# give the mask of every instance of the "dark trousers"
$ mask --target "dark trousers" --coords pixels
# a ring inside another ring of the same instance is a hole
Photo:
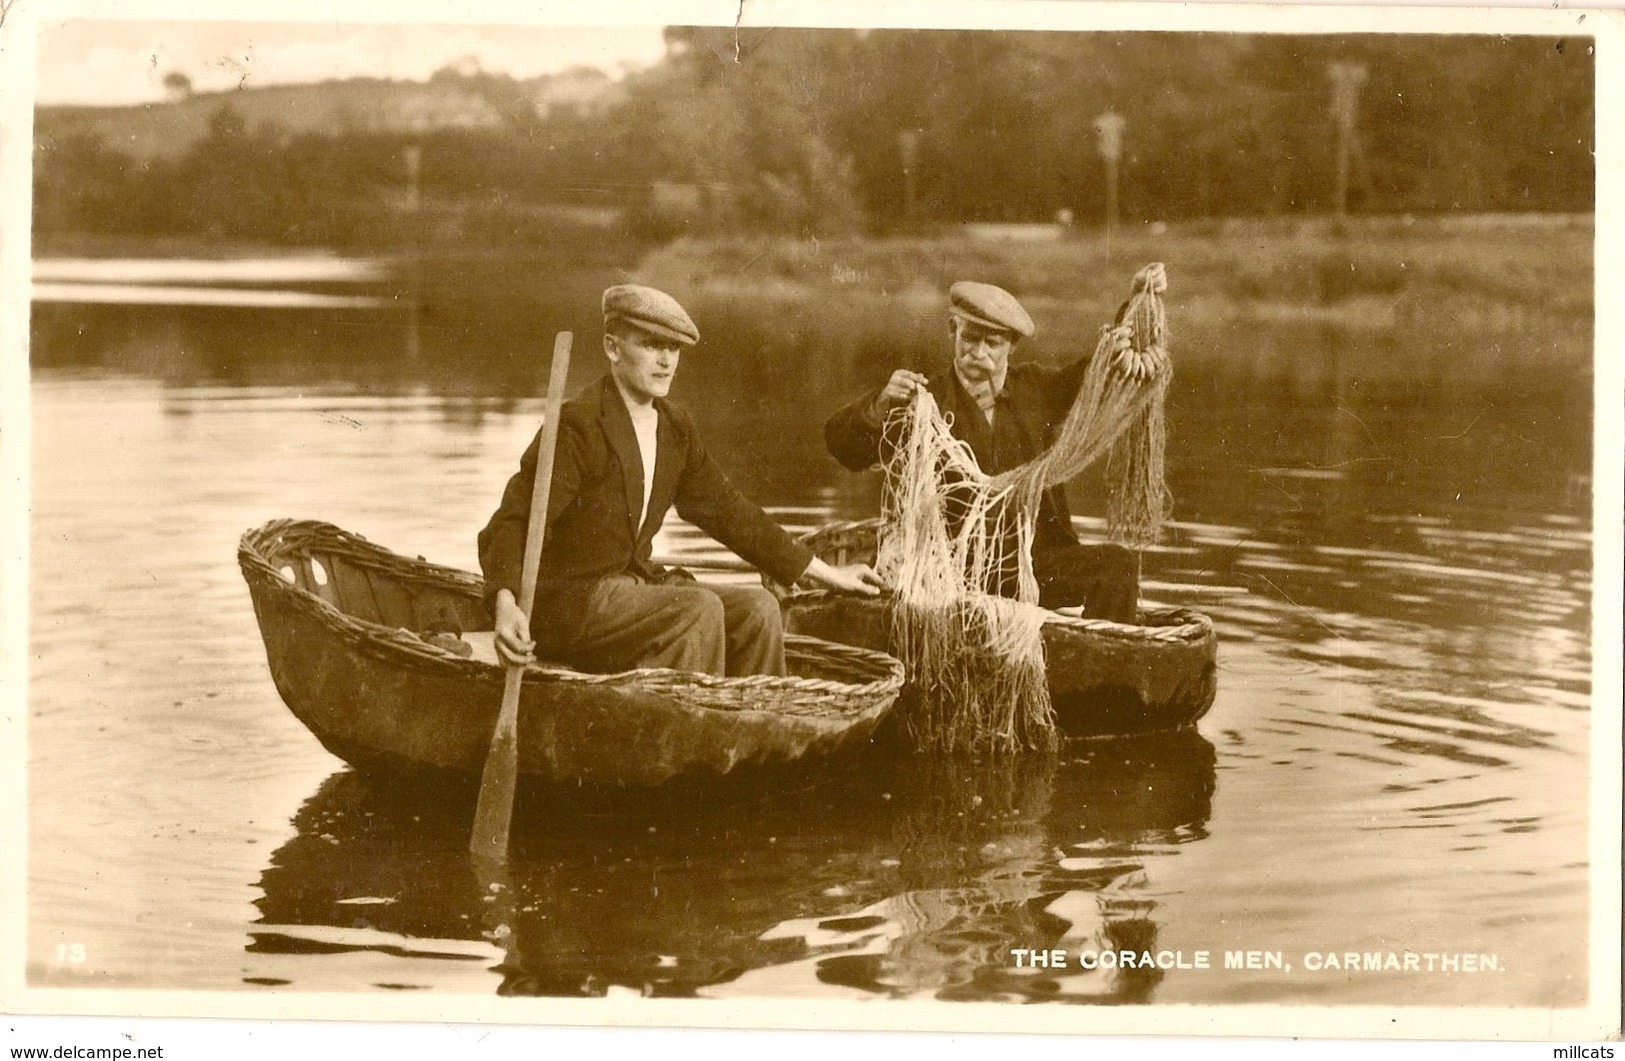
[[[786,672],[781,613],[777,599],[761,587],[708,584],[690,580],[652,584],[625,573],[600,580],[592,589],[581,626],[564,637],[549,637],[547,631],[534,628],[540,654],[597,674],[644,668],[668,668],[728,677],[761,674],[782,675]]]
[[[1042,607],[1053,609],[1083,605],[1083,616],[1125,623],[1136,623],[1138,616],[1138,559],[1132,551],[1122,546],[1108,543],[1088,544],[1079,543],[1034,550],[1033,561]]]

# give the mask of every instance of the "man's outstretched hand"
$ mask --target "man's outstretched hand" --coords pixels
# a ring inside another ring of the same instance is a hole
[[[879,575],[867,564],[856,564],[837,567],[815,557],[801,579],[811,581],[830,589],[862,596],[875,597],[888,588]]]

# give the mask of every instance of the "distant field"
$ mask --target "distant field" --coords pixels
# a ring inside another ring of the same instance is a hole
[[[978,279],[1006,286],[1037,307],[1053,301],[1104,319],[1126,295],[1133,271],[1148,261],[1165,262],[1172,292],[1187,319],[1319,319],[1359,327],[1392,328],[1455,322],[1471,326],[1533,325],[1589,331],[1593,305],[1593,221],[1591,215],[1500,215],[1434,219],[1387,218],[1355,219],[1339,231],[1329,220],[1262,219],[1214,221],[1168,226],[1125,226],[1108,247],[1102,234],[1028,225],[949,232],[929,238],[849,238],[797,241],[784,237],[684,238],[655,250],[634,270],[639,277],[683,293],[710,295],[881,297],[908,301],[940,298],[947,285],[958,279]]]

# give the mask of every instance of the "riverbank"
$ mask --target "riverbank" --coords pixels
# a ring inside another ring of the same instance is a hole
[[[907,305],[933,302],[956,279],[976,278],[1009,288],[1036,310],[1061,305],[1092,318],[1107,320],[1127,293],[1132,272],[1150,260],[1168,264],[1171,302],[1183,318],[1213,325],[1253,320],[1305,320],[1377,330],[1454,324],[1479,328],[1535,326],[1589,335],[1593,310],[1593,220],[1591,215],[1493,215],[1453,218],[1370,218],[1338,226],[1326,219],[1241,219],[1173,225],[1126,226],[1108,245],[1102,233],[1043,226],[973,226],[932,236],[796,240],[780,237],[681,238],[646,255],[635,270],[639,278],[688,296],[899,301]]]
[[[1216,336],[1210,347],[1235,353],[1250,327],[1276,325],[1380,336],[1422,336],[1405,348],[1436,350],[1447,364],[1462,356],[1489,369],[1508,364],[1589,371],[1592,355],[1594,227],[1592,216],[1524,214],[1437,218],[1369,218],[1334,227],[1327,219],[1245,219],[1128,227],[1108,245],[1101,233],[1044,225],[967,226],[931,235],[810,239],[754,235],[686,237],[648,249],[617,240],[611,229],[556,231],[551,239],[512,238],[482,242],[437,237],[369,259],[382,268],[376,290],[419,307],[422,326],[455,343],[495,342],[490,320],[536,329],[592,327],[599,293],[605,284],[632,279],[666,288],[716,327],[733,314],[778,313],[785,329],[845,338],[854,349],[880,333],[892,344],[933,334],[948,284],[969,277],[996,283],[1018,293],[1050,337],[1087,331],[1111,318],[1142,263],[1161,260],[1169,267],[1169,312],[1180,337]],[[294,252],[289,248],[174,241],[157,243],[83,234],[37,243],[36,257],[274,259]]]

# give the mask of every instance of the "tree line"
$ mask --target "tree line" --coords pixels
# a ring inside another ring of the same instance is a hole
[[[1286,36],[1229,34],[673,29],[663,62],[627,77],[603,106],[532,109],[509,77],[477,71],[446,73],[504,104],[499,128],[289,133],[270,122],[249,127],[224,96],[205,133],[170,155],[138,163],[112,143],[77,132],[68,117],[44,108],[36,119],[35,218],[37,231],[222,238],[289,244],[388,245],[404,239],[409,151],[416,152],[423,214],[459,239],[528,240],[609,217],[611,231],[636,242],[692,231],[783,231],[799,236],[923,229],[966,222],[1047,222],[1066,212],[1085,226],[1102,223],[1107,175],[1095,121],[1108,111],[1124,119],[1117,202],[1124,222],[1325,213],[1332,209],[1337,166],[1330,65],[1352,62],[1365,70],[1349,150],[1348,206],[1355,214],[1592,210],[1594,199],[1594,60],[1585,38],[1458,36]]]

